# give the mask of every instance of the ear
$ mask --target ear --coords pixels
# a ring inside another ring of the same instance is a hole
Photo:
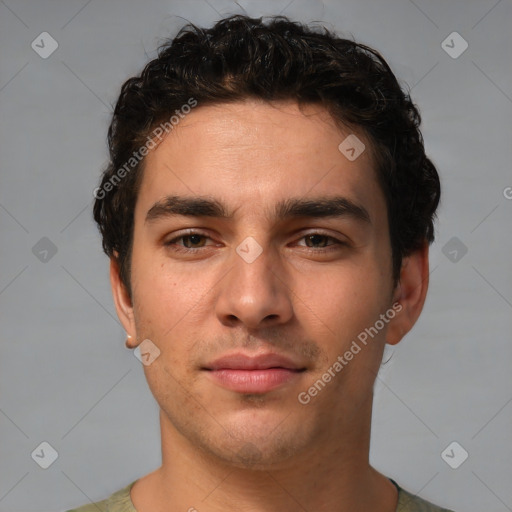
[[[127,334],[134,340],[136,339],[136,332],[133,311],[132,301],[125,285],[121,281],[119,264],[117,258],[117,253],[112,257],[110,259],[110,282],[115,306],[117,314]]]
[[[412,328],[416,322],[423,308],[428,288],[429,280],[429,263],[428,259],[429,247],[426,241],[421,248],[416,250],[403,260],[401,269],[400,280],[396,287],[393,298],[393,304],[399,303],[402,308],[390,322],[388,328],[386,339],[386,343],[393,345],[397,344]]]

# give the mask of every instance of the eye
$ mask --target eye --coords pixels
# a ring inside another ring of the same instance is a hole
[[[310,233],[304,236],[299,240],[305,240],[306,244],[305,247],[315,249],[322,249],[333,246],[346,246],[346,243],[331,236],[323,233],[318,232],[316,233]],[[333,250],[339,247],[332,247]],[[334,243],[327,243],[331,241]]]
[[[196,231],[188,231],[165,242],[164,245],[178,252],[198,252],[198,250],[208,247],[207,241],[212,239],[207,234]],[[347,243],[329,235],[319,232],[314,232],[303,236],[298,240],[304,240],[306,244],[297,244],[301,246],[316,252],[325,252],[338,249],[342,246],[347,246]]]
[[[175,250],[188,252],[205,247],[205,243],[207,239],[210,239],[206,234],[199,232],[190,231],[165,242],[164,246],[170,247]],[[183,243],[178,243],[181,241]]]

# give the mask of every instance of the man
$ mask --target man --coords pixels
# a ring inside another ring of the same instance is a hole
[[[424,152],[419,113],[381,56],[368,47],[276,17],[267,22],[236,16],[221,20],[208,30],[187,25],[140,74],[124,83],[109,132],[110,163],[95,194],[94,213],[110,263],[111,282],[117,313],[128,334],[127,347],[140,349],[146,378],[160,409],[162,466],[104,500],[75,510],[159,512],[190,511],[445,511],[412,495],[368,465],[373,388],[386,343],[394,345],[412,328],[421,313],[428,285],[428,246],[434,237],[433,221],[441,192],[436,169]]]

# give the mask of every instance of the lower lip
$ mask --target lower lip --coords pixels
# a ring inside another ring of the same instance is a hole
[[[242,393],[264,393],[273,390],[299,376],[299,371],[282,368],[272,368],[261,370],[246,370],[226,369],[212,370],[208,372],[214,380],[226,389]]]

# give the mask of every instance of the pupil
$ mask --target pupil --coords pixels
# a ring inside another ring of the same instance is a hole
[[[200,243],[201,235],[193,234],[195,235],[189,235],[188,238],[189,243],[188,246],[193,245],[195,245]]]
[[[322,239],[326,239],[324,235],[310,235],[309,238],[310,242],[314,245],[322,244],[321,243]],[[324,246],[324,244],[321,245]]]

